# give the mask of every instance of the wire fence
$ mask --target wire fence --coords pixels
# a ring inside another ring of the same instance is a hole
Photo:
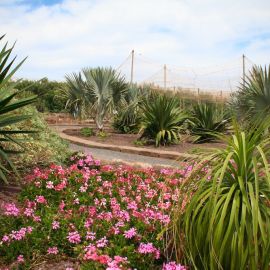
[[[191,95],[198,98],[211,95],[216,99],[220,100],[227,99],[231,93],[236,91],[243,80],[243,76],[248,75],[254,64],[249,58],[245,56],[234,59],[220,65],[216,65],[205,67],[184,67],[158,63],[140,54],[138,54],[133,51],[129,55],[121,64],[117,69],[125,76],[127,80],[141,84],[149,84],[154,88],[161,90],[171,90]]]

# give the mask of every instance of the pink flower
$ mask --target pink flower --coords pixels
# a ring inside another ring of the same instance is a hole
[[[77,244],[81,242],[81,238],[79,233],[76,231],[72,231],[74,232],[69,232],[67,238],[70,243],[72,243]]]
[[[158,259],[160,255],[160,251],[155,247],[154,247],[153,243],[140,243],[138,250],[139,253],[144,254],[154,254],[156,259]]]
[[[173,261],[174,262],[164,263],[163,266],[162,270],[187,270],[187,268],[186,267],[179,264],[177,264]]]
[[[57,221],[53,221],[52,224],[52,229],[55,230],[59,229],[60,227],[60,223]]]
[[[62,200],[59,205],[59,210],[62,212],[63,211],[65,206],[65,202]]]
[[[48,181],[46,185],[46,188],[49,189],[53,189],[54,187],[54,185],[52,181]]]
[[[102,237],[104,238],[99,239],[96,244],[96,246],[102,248],[102,247],[106,247],[108,243],[108,239],[107,241],[106,237]]]
[[[137,233],[135,228],[132,228],[124,232],[124,234],[125,238],[130,239],[134,237],[134,235],[135,237]]]
[[[38,203],[45,204],[47,203],[46,198],[45,200],[44,196],[36,196],[36,200]]]
[[[86,239],[89,240],[93,240],[91,241],[95,240],[96,236],[96,233],[94,232],[87,232]]]
[[[8,235],[4,235],[2,238],[2,241],[5,242],[9,242],[10,240],[9,236]]]
[[[48,247],[47,253],[50,254],[58,254],[58,248],[56,247],[50,247],[49,249]]]
[[[29,217],[33,215],[34,211],[32,208],[26,208],[24,212],[24,215]]]
[[[33,220],[36,222],[40,222],[41,220],[40,216],[33,216]]]
[[[23,263],[24,261],[24,256],[23,255],[19,255],[17,258],[17,262],[19,263]]]
[[[18,216],[20,211],[19,210],[14,203],[8,203],[4,205],[5,212],[4,213],[5,215],[10,216]]]

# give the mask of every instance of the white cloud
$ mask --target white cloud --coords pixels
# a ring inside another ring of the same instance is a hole
[[[158,62],[181,66],[207,66],[233,60],[245,53],[256,63],[262,64],[270,62],[270,0],[221,0],[217,1],[211,0],[72,0],[65,0],[60,4],[32,8],[28,5],[18,4],[14,1],[0,0],[0,18],[1,32],[7,33],[7,40],[18,40],[16,52],[21,58],[28,54],[29,58],[19,74],[24,77],[35,78],[46,76],[52,79],[62,79],[66,73],[78,70],[85,66],[117,66],[125,59],[132,49]],[[149,64],[148,75],[157,71],[161,66]]]

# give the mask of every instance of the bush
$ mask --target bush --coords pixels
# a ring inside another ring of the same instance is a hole
[[[221,135],[225,131],[229,121],[230,117],[214,105],[215,104],[206,103],[199,103],[194,105],[191,113],[191,117],[189,123],[189,127],[191,134],[195,136],[194,142],[202,143],[203,142],[209,142],[215,140],[217,135]]]
[[[184,213],[179,210],[175,225],[178,231],[178,235],[183,234],[185,239],[184,251],[194,269],[268,269],[270,261],[270,218],[269,203],[270,199],[269,150],[270,139],[263,134],[268,125],[262,124],[246,132],[236,129],[234,134],[229,141],[226,149],[218,151],[210,157],[210,161],[214,164],[211,173],[211,180],[207,177],[203,178],[198,189],[191,198]],[[177,235],[174,242],[179,246]]]
[[[87,137],[94,136],[95,134],[95,133],[92,128],[88,127],[85,127],[80,129],[80,134]]]
[[[133,133],[137,133],[139,132],[140,120],[141,120],[138,114],[137,113],[131,116],[129,116],[129,111],[125,111],[123,108],[124,111],[120,111],[114,118],[113,124],[113,128],[119,132],[125,134]]]
[[[186,114],[181,111],[179,107],[179,100],[174,97],[168,97],[165,95],[157,95],[153,100],[149,101],[145,101],[142,108],[143,113],[142,118],[142,127],[141,129],[142,133],[141,138],[147,138],[155,141],[156,146],[169,144],[178,141],[180,136],[180,129],[184,122],[188,118]]]
[[[65,107],[67,100],[65,100],[61,94],[62,89],[66,87],[66,85],[64,82],[50,81],[46,78],[37,81],[31,80],[21,80],[16,83],[16,89],[20,90],[27,89],[27,91],[31,96],[31,94],[40,95],[41,97],[36,100],[35,105],[39,112],[61,112],[65,111]]]
[[[52,165],[48,168],[43,170],[37,169],[26,178],[27,183],[20,195],[20,207],[13,204],[7,204],[4,208],[4,215],[0,217],[0,238],[2,242],[0,246],[0,259],[8,264],[17,260],[24,261],[20,263],[20,269],[27,269],[43,260],[51,261],[61,257],[75,258],[82,263],[82,269],[108,269],[112,267],[116,269],[172,269],[186,269],[172,262],[166,265],[166,257],[162,249],[163,241],[158,235],[161,230],[170,220],[169,214],[172,206],[178,199],[179,193],[177,187],[186,177],[186,167],[181,170],[164,169],[159,172],[149,169],[135,169],[119,166],[115,168],[109,165],[102,166],[90,156],[83,156],[78,154],[72,159],[75,163],[66,169],[60,166]],[[165,268],[170,266],[176,268]]]
[[[37,112],[36,108],[32,106],[27,107],[22,109],[17,114],[27,114],[31,115],[31,119],[29,119],[20,124],[15,125],[15,130],[19,130],[32,127],[37,132],[23,135],[19,135],[18,139],[22,140],[24,141],[24,145],[27,150],[25,153],[21,153],[15,160],[14,158],[14,163],[19,167],[17,168],[25,171],[25,169],[32,170],[30,169],[36,166],[45,166],[53,162],[60,163],[60,164],[64,162],[69,152],[68,144],[64,140],[60,138],[58,134],[49,128],[41,113]]]

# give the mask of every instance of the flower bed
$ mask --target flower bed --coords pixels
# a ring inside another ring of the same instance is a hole
[[[147,269],[182,270],[186,267],[167,260],[163,252],[163,237],[158,237],[163,228],[170,222],[170,211],[174,203],[178,201],[179,191],[179,186],[191,169],[191,165],[179,170],[163,169],[159,172],[152,169],[138,169],[120,166],[116,168],[110,165],[102,166],[89,155],[83,158],[77,157],[73,158],[73,163],[67,168],[55,165],[43,170],[35,169],[33,173],[27,177],[26,184],[19,197],[19,206],[7,203],[4,207],[4,214],[0,218],[0,257],[6,264],[15,263],[22,269],[26,269],[35,262],[41,260],[52,260],[61,258],[75,258],[81,262],[81,269],[105,269],[109,270],[126,269]]]

